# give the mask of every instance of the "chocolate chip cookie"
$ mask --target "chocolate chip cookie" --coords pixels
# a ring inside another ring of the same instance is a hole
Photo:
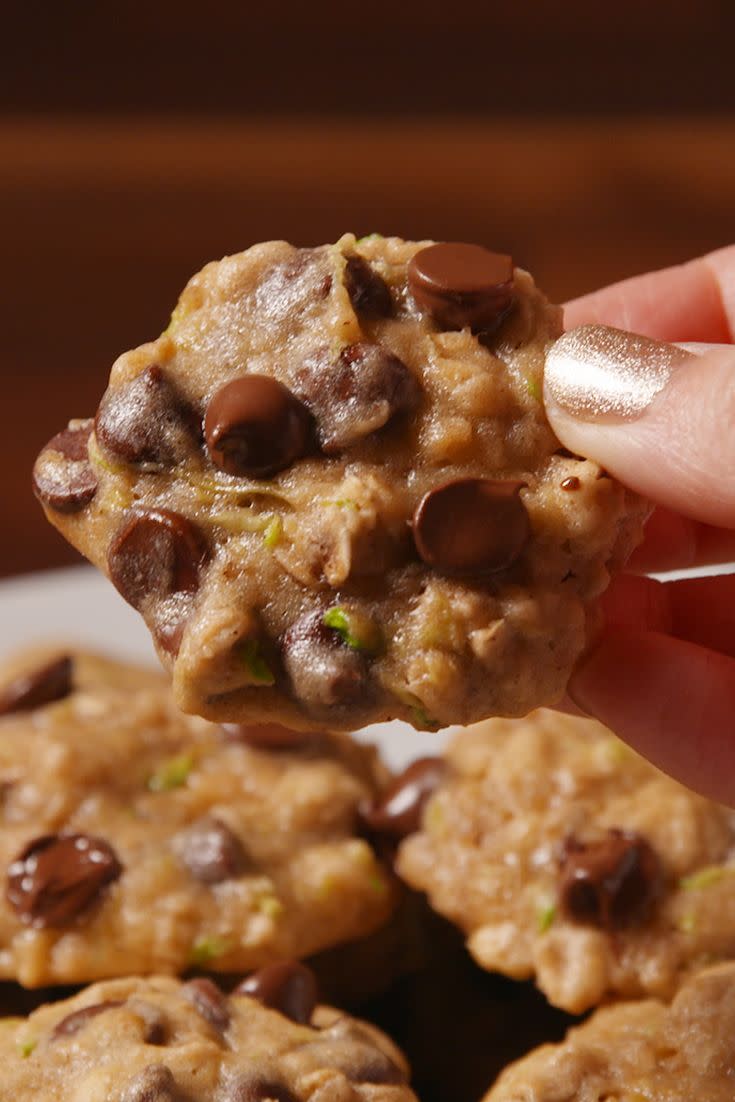
[[[162,336],[118,358],[95,418],[74,421],[45,446],[35,465],[35,490],[53,524],[103,571],[148,623],[163,661],[173,670],[176,699],[182,710],[219,721],[277,720],[292,728],[349,729],[376,719],[401,718],[423,729],[495,715],[519,715],[558,698],[595,620],[594,601],[639,538],[645,507],[594,463],[564,451],[551,431],[541,401],[545,352],[561,328],[561,315],[510,258],[472,244],[436,244],[347,235],[333,245],[307,249],[271,241],[207,266],[189,282]]]
[[[340,735],[297,734],[274,726],[224,728],[178,713],[162,677],[89,656],[55,653],[17,661],[0,680],[1,899],[0,904],[0,977],[16,978],[26,986],[79,982],[142,971],[174,973],[196,968],[240,973],[282,956],[302,957],[375,931],[390,918],[397,896],[391,877],[363,837],[357,809],[373,798],[387,776],[372,750]]]
[[[434,907],[466,932],[470,952],[481,966],[520,979],[533,977],[552,1003],[575,1014],[598,1004],[607,996],[670,996],[688,970],[714,960],[735,958],[735,812],[696,795],[662,774],[597,723],[542,710],[522,721],[494,720],[459,733],[447,751],[444,777],[429,761],[422,767],[432,782],[421,787],[416,777],[394,782],[393,794],[378,801],[371,816],[373,830],[408,835],[399,848],[397,868],[410,885],[427,893]],[[404,822],[398,822],[395,809],[404,806]],[[406,819],[407,807],[419,808]]]
[[[599,1010],[582,1026],[572,1029],[563,1044],[545,1045],[506,1070],[483,1102],[636,1102],[733,1102],[735,1073],[735,964],[726,964],[697,974],[684,985],[670,1006],[656,1000],[627,1003]]]
[[[26,1019],[0,1020],[0,1058],[3,1064],[1,1097],[11,1099],[53,1099],[59,1102],[199,1102],[297,1102],[302,1099],[329,1102],[409,1102],[416,1099],[408,1084],[408,1068],[402,1055],[380,1030],[318,1003],[313,977],[303,966],[280,962],[250,977],[228,997],[209,978],[183,983],[169,977],[125,978],[96,984],[72,998],[40,1008]]]

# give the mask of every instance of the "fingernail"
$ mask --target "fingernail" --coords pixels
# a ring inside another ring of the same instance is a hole
[[[690,353],[673,345],[605,326],[587,325],[566,333],[553,344],[547,356],[544,379],[546,396],[572,416],[584,421],[609,420],[632,420],[641,415],[666,386],[674,370],[692,357]]]

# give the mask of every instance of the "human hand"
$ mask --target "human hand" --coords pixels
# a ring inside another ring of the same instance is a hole
[[[570,303],[565,312],[566,328],[594,325],[561,338],[548,357],[545,382],[545,402],[550,421],[562,443],[576,453],[592,457],[619,480],[656,503],[642,546],[602,600],[606,626],[575,672],[569,686],[569,696],[582,710],[599,718],[653,762],[694,789],[735,807],[735,575],[661,583],[642,574],[735,560],[735,270],[735,245],[682,266],[635,278]],[[711,346],[688,351],[600,328],[604,325],[629,330],[660,342],[703,342]]]

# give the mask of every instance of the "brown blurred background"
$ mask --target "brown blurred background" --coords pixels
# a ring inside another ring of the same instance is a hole
[[[95,3],[4,5],[0,63],[0,322],[2,329],[0,576],[75,560],[45,523],[29,491],[29,473],[35,451],[68,417],[93,413],[115,354],[160,332],[186,278],[206,260],[274,236],[314,244],[348,230],[480,241],[513,254],[559,300],[629,274],[678,261],[735,240],[735,6],[731,0],[550,4],[384,0],[358,4],[134,2]]]

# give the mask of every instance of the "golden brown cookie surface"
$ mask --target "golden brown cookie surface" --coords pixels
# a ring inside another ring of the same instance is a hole
[[[654,768],[597,723],[541,709],[524,720],[494,720],[457,733],[447,752],[444,778],[424,806],[421,829],[404,839],[399,852],[398,871],[410,885],[427,893],[433,906],[466,932],[470,952],[481,966],[520,979],[533,977],[552,1003],[577,1014],[609,997],[670,996],[686,972],[709,961],[735,958],[735,812],[692,793]]]
[[[670,1006],[653,999],[600,1009],[580,1027],[571,1030],[563,1044],[545,1045],[506,1070],[486,1096],[484,1102],[596,1102],[608,1099],[623,1102],[691,1102],[695,1099],[710,1102],[732,1102],[735,1071],[735,963],[702,972],[687,981]]]
[[[28,1018],[0,1022],[0,1051],[3,1067],[1,1096],[20,1100],[26,1098],[103,1102],[114,1099],[124,1102],[239,1102],[268,1099],[287,1102],[317,1098],[326,1102],[411,1102],[415,1097],[408,1085],[408,1069],[400,1052],[378,1029],[317,1003],[307,977],[285,964],[277,976],[257,974],[228,997],[210,980],[195,980],[185,983],[166,977],[119,979],[96,984],[72,998],[40,1008]]]

